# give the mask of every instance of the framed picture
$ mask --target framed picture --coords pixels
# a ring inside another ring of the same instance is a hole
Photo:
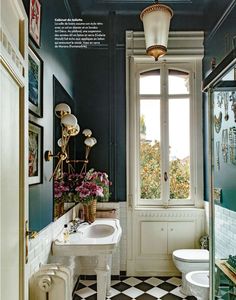
[[[37,124],[33,123],[34,122],[29,122],[28,143],[28,174],[29,184],[37,184],[41,183],[42,179],[42,162],[43,140],[43,128]]]
[[[29,87],[29,109],[32,113],[33,114],[38,117],[42,117],[43,115],[42,110],[43,112],[43,63],[40,57],[29,47],[28,56],[28,65],[29,67],[28,71]]]
[[[40,47],[40,40],[41,22],[41,5],[39,1],[40,0],[30,0],[29,22],[29,32],[32,39],[38,48]]]

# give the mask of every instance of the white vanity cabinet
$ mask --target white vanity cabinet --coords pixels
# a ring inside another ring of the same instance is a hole
[[[195,226],[194,222],[169,222],[147,221],[143,221],[141,224],[141,254],[172,254],[173,250],[184,248],[194,248],[194,240]]]
[[[191,249],[195,248],[195,234],[196,236],[195,228],[195,224],[194,220],[189,222],[169,222],[168,225],[167,239],[168,245],[168,254],[172,254],[174,250],[181,249]]]
[[[141,228],[140,233],[140,243],[141,253],[145,255],[147,254],[147,255],[151,254],[151,255],[167,253],[167,223],[165,222],[159,222],[145,221],[140,223]]]
[[[135,210],[135,220],[133,223],[133,227],[128,225],[128,230],[131,230],[132,239],[127,241],[128,247],[127,249],[128,255],[127,265],[128,275],[132,274],[136,276],[164,276],[179,275],[179,271],[176,269],[172,260],[172,254],[175,249],[190,249],[199,248],[199,239],[204,233],[204,209],[173,209],[145,210]]]

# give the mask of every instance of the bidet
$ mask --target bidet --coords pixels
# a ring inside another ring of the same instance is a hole
[[[209,271],[195,271],[187,273],[186,278],[187,281],[191,291],[192,295],[196,297],[197,299],[198,300],[209,300]]]

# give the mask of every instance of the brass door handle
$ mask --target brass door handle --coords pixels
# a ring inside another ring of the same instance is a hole
[[[25,223],[25,261],[26,265],[28,263],[28,259],[29,245],[29,239],[33,239],[37,237],[38,236],[38,232],[34,231],[30,231],[28,227],[28,220],[26,220]]]
[[[164,180],[167,181],[168,179],[168,177],[167,172],[164,172]]]
[[[33,239],[37,237],[38,236],[38,232],[36,231],[31,231],[27,230],[26,232],[26,236],[30,238],[28,239]]]

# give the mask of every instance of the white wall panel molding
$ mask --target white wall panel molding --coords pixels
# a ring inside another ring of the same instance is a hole
[[[193,57],[198,58],[196,57],[202,58],[204,53],[203,43],[204,37],[204,33],[201,31],[173,31],[169,32],[168,45],[168,51],[164,58],[160,58],[160,61],[164,59],[164,60],[168,59],[168,56],[175,56],[184,55]],[[152,58],[146,55],[145,44],[144,32],[126,31],[126,52],[127,56],[134,55],[136,56],[143,55],[145,59],[152,60]]]
[[[194,219],[200,216],[203,216],[204,212],[204,209],[187,210],[183,209],[174,210],[170,209],[157,210],[153,209],[154,210],[149,210],[145,211],[144,209],[140,210],[141,211],[136,210],[135,213],[137,217],[144,217],[150,218],[148,217],[157,218],[160,220],[165,220],[169,219],[172,220],[173,218],[178,220],[183,220],[183,218],[194,218]]]
[[[20,77],[23,76],[24,64],[24,59],[19,51],[14,44],[14,43],[11,39],[4,24],[2,22],[0,30],[1,55],[1,59],[4,59],[8,64],[12,66],[13,65],[17,70],[17,74],[18,72]]]

